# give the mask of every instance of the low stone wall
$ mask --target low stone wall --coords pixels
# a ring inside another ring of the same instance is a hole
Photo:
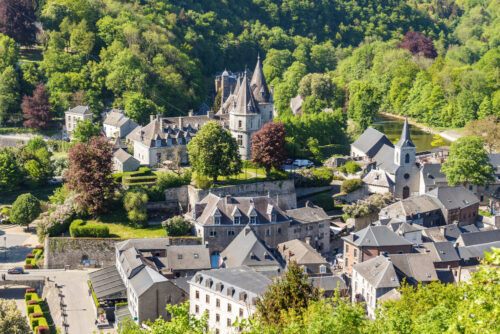
[[[323,186],[319,187],[297,187],[296,190],[296,197],[299,198],[308,196],[328,191],[332,189],[334,187],[330,186]]]
[[[180,203],[184,209],[187,207],[189,203],[188,196],[188,187],[189,186],[185,185],[184,186],[172,188],[169,188],[165,190],[165,198],[166,202],[173,202]]]
[[[179,205],[179,202],[175,201],[163,201],[159,202],[147,202],[146,207],[149,220],[156,221],[162,221],[170,217],[181,214],[181,209]]]
[[[245,196],[265,196],[269,194],[277,203],[282,209],[292,209],[297,207],[297,204],[295,188],[293,180],[283,180],[279,181],[273,181],[259,182],[229,186],[220,187],[203,190],[190,185],[188,187],[189,206],[192,207],[210,193],[223,197],[227,195],[244,197]]]
[[[374,222],[378,220],[378,213],[376,213],[364,217],[354,218],[348,218],[346,223],[347,223],[349,227],[353,227],[354,228],[354,232],[356,232],[365,228],[371,224],[373,222]]]
[[[59,269],[67,266],[71,269],[76,269],[84,266],[84,260],[96,261],[96,266],[100,267],[104,267],[115,264],[115,251],[114,244],[120,239],[103,239],[81,238],[57,237],[49,237],[45,239],[44,264],[44,268],[49,269]]]

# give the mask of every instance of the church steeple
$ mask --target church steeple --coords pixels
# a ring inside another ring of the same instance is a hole
[[[236,104],[234,110],[234,112],[238,114],[257,113],[258,111],[257,105],[251,90],[246,71],[245,70],[236,98]]]
[[[260,58],[260,53],[257,58],[257,62],[250,84],[253,94],[254,98],[259,102],[269,102],[270,95],[263,72],[262,66]]]
[[[407,116],[406,116],[400,139],[399,140],[396,145],[398,147],[415,147],[411,139],[409,128],[408,120]]]

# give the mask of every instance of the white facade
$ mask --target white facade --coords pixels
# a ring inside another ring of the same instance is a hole
[[[64,137],[71,138],[71,134],[75,129],[78,123],[78,122],[87,120],[92,119],[92,114],[87,106],[78,106],[65,112],[65,124]]]

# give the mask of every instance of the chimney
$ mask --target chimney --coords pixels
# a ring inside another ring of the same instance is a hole
[[[230,204],[231,202],[231,195],[227,195],[226,194],[225,199],[226,204]]]
[[[311,242],[311,238],[310,237],[306,237],[305,240],[306,244],[311,245],[310,240]]]
[[[207,113],[207,117],[209,118],[213,118],[214,117],[214,113],[213,109],[210,109]]]
[[[178,117],[178,125],[180,130],[182,130],[183,126],[183,119],[182,117]]]
[[[245,236],[248,235],[249,231],[250,233],[250,227],[246,226],[248,227],[245,227],[244,232],[245,230]]]
[[[142,129],[140,132],[140,138],[141,142],[144,141],[144,135],[145,133]]]
[[[190,109],[188,112],[188,116],[191,117],[193,116],[193,109]]]

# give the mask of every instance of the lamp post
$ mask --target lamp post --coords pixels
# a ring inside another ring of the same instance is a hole
[[[4,257],[6,260],[7,256],[7,252],[6,241],[6,236],[4,236]]]

